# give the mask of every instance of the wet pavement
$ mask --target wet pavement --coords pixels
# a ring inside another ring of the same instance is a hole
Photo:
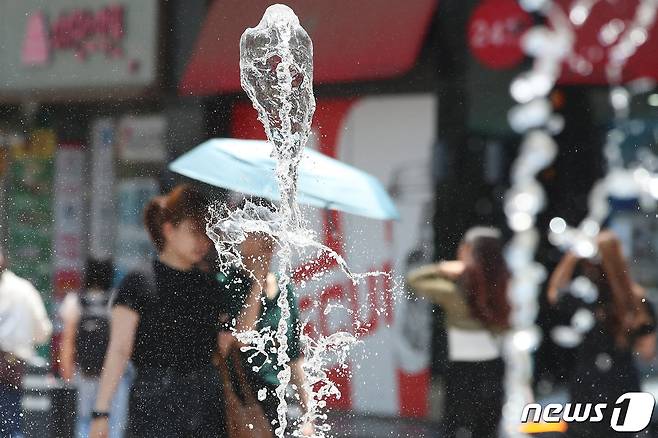
[[[367,416],[350,412],[338,412],[334,411],[330,416],[328,423],[332,425],[331,436],[338,437],[361,438],[397,437],[422,438],[437,438],[441,436],[439,424],[427,421],[386,417]]]

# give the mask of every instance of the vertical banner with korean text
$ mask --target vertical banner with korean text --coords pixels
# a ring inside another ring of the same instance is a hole
[[[115,221],[116,217],[115,188],[114,150],[116,129],[114,123],[111,119],[99,119],[94,122],[91,129],[91,142],[90,159],[91,165],[90,180],[91,190],[90,197],[89,252],[91,257],[98,260],[106,260],[112,258],[115,235]]]
[[[85,201],[85,180],[84,167],[85,153],[80,143],[62,143],[57,149],[55,160],[54,177],[54,185],[53,218],[54,222],[52,255],[54,280],[53,285],[52,316],[54,324],[54,331],[52,341],[52,367],[54,372],[58,372],[62,323],[60,319],[59,309],[62,302],[67,293],[76,293],[82,288],[85,251],[84,233],[86,208]]]
[[[85,206],[84,173],[84,152],[80,144],[69,143],[60,145],[57,151],[55,160],[54,203],[53,265],[54,271],[54,299],[59,302],[67,292],[79,290],[82,284],[82,279],[84,263],[84,228]]]
[[[118,172],[121,177],[118,182],[117,201],[118,217],[115,250],[115,261],[119,278],[134,269],[147,269],[154,255],[154,248],[144,227],[143,216],[144,208],[151,198],[161,193],[158,178],[167,158],[166,138],[167,132],[167,122],[165,117],[159,114],[149,115],[127,115],[118,120],[116,134],[116,147],[118,158]]]
[[[143,209],[152,197],[159,194],[159,184],[155,179],[137,177],[122,179],[118,185],[118,215],[115,263],[119,278],[133,270],[147,270],[154,255],[154,248],[144,227],[143,218]]]

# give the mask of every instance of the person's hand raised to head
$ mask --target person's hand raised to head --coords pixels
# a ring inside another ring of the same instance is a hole
[[[456,280],[464,271],[464,262],[456,260],[454,261],[442,261],[437,264],[437,270],[439,275],[450,280]]]
[[[257,278],[265,278],[269,271],[275,243],[274,239],[270,236],[264,233],[250,233],[241,245],[241,251],[244,267],[253,274]]]

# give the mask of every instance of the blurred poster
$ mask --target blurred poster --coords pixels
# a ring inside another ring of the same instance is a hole
[[[12,160],[10,167],[7,205],[8,245],[7,250],[10,268],[18,275],[30,280],[41,293],[46,303],[50,304],[52,286],[51,282],[52,214],[54,155],[56,147],[56,137],[54,131],[47,129],[33,131],[27,140],[14,142],[11,152]]]
[[[136,177],[119,180],[118,189],[118,211],[117,234],[114,258],[119,277],[133,270],[139,269],[144,270],[148,268],[151,261],[155,254],[153,246],[145,229],[143,221],[143,214],[144,208],[151,198],[161,193],[157,179]]]
[[[82,277],[84,262],[83,242],[84,236],[85,193],[84,186],[84,162],[85,156],[80,144],[61,144],[57,151],[55,162],[54,202],[54,215],[53,260],[55,277],[54,286],[55,300],[61,300],[70,290],[79,290],[82,284]]]
[[[421,417],[427,415],[430,372],[431,305],[410,297],[404,287],[403,277],[409,268],[430,258],[432,249],[431,222],[433,192],[430,175],[432,145],[435,140],[436,98],[428,94],[373,97],[341,100],[318,100],[312,134],[307,146],[371,173],[380,180],[393,196],[401,215],[400,222],[379,221],[331,211],[304,208],[305,217],[314,228],[320,241],[344,257],[353,272],[380,271],[392,273],[392,277],[371,277],[355,286],[330,258],[300,259],[293,275],[305,330],[311,336],[327,336],[338,331],[349,331],[361,341],[351,352],[347,370],[328,364],[330,378],[342,391],[340,399],[328,400],[332,407],[373,414]],[[263,138],[262,128],[250,105],[235,106],[233,113],[233,136],[246,138]],[[320,281],[310,281],[315,273],[327,271]]]
[[[100,119],[94,122],[91,131],[91,150],[90,154],[91,168],[90,221],[89,246],[90,256],[99,260],[105,260],[112,257],[115,234],[115,194],[114,149],[116,128],[112,119]]]
[[[609,225],[621,239],[625,255],[629,261],[629,266],[632,278],[642,286],[653,290],[653,298],[658,297],[658,273],[656,269],[658,265],[658,223],[654,214],[646,214],[636,209],[629,211],[614,212]]]
[[[126,162],[139,163],[157,163],[167,161],[167,153],[166,144],[167,126],[165,117],[160,115],[150,115],[148,116],[126,116],[121,119],[118,124],[118,143],[119,159]]]
[[[646,195],[648,200],[642,198],[620,199],[611,196],[609,200],[612,211],[610,225],[623,241],[625,255],[630,262],[630,268],[633,279],[646,288],[653,289],[654,297],[658,297],[658,247],[658,216],[654,213],[648,213],[645,204],[652,205],[653,201],[650,195]],[[629,119],[614,121],[613,128],[621,132],[623,140],[620,146],[621,156],[626,166],[631,167],[641,163],[649,167],[654,166],[651,162],[653,155],[657,153],[658,135],[658,121],[648,118],[633,117]]]

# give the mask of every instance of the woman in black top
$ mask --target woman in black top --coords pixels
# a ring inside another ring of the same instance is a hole
[[[113,307],[110,342],[106,356],[90,436],[105,437],[108,429],[107,412],[118,382],[129,359],[133,362],[138,375],[131,391],[130,408],[130,429],[133,437],[210,437],[225,436],[219,380],[211,362],[211,357],[218,344],[221,303],[218,286],[215,280],[195,267],[210,249],[210,242],[205,233],[206,199],[190,186],[178,186],[169,195],[154,198],[145,209],[145,224],[158,253],[158,258],[153,261],[152,272],[132,272],[120,284]]]
[[[644,290],[630,279],[619,239],[611,232],[603,231],[598,238],[599,256],[595,259],[582,260],[572,253],[568,252],[556,268],[549,281],[548,298],[562,320],[561,324],[583,338],[576,352],[575,366],[571,373],[569,387],[571,403],[607,403],[603,421],[595,422],[569,423],[568,437],[594,437],[598,438],[635,435],[631,433],[615,432],[611,426],[612,408],[621,394],[640,391],[640,377],[634,362],[636,356],[649,361],[655,356],[656,336],[656,320],[653,308],[644,295]],[[575,272],[577,278],[572,282]]]

